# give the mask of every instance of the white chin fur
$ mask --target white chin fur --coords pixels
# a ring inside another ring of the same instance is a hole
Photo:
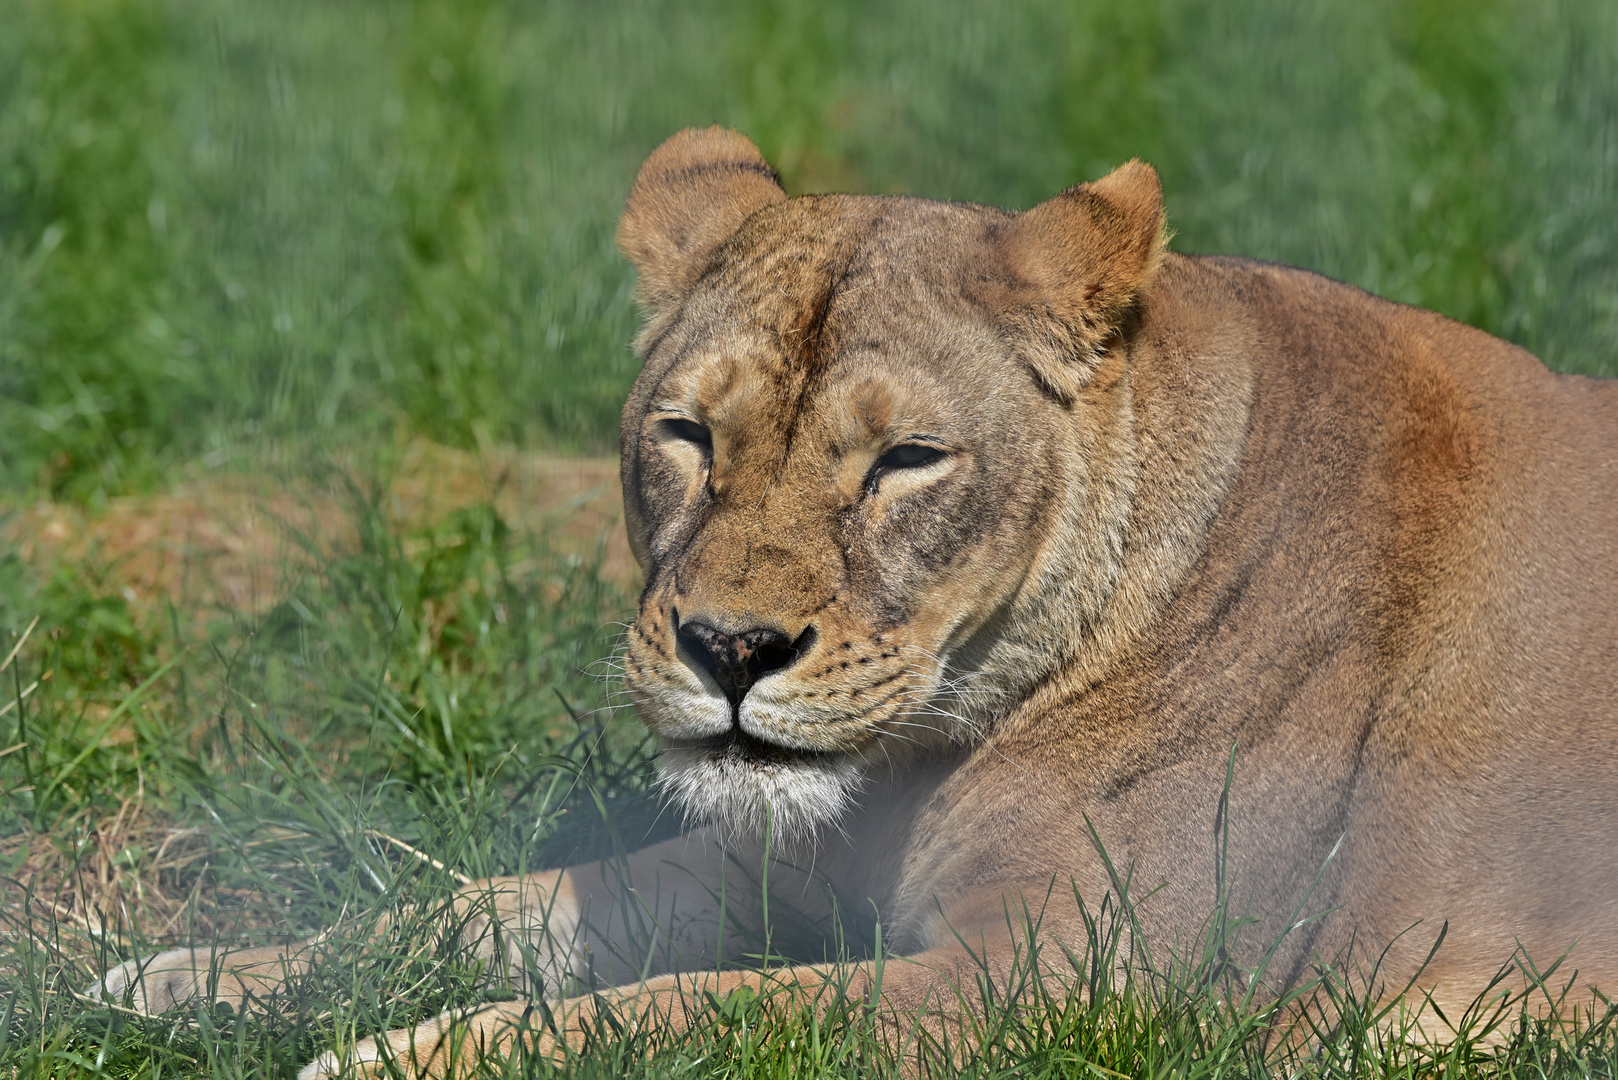
[[[858,763],[846,757],[784,757],[765,761],[745,755],[734,748],[665,746],[659,760],[659,785],[690,817],[712,824],[727,838],[763,842],[767,831],[771,844],[787,848],[810,844],[824,827],[833,826],[849,809],[863,777]]]

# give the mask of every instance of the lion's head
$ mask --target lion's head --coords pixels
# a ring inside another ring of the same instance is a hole
[[[619,227],[619,246],[637,266],[646,325],[637,342],[645,365],[622,414],[622,464],[628,533],[648,581],[624,656],[626,693],[663,746],[662,779],[688,810],[733,832],[801,840],[841,815],[865,776],[943,746],[973,742],[1096,627],[1116,587],[1134,475],[1117,433],[1131,425],[1122,369],[1109,350],[1162,257],[1164,221],[1157,174],[1137,162],[1022,214],[900,197],[807,196],[790,200],[751,141],[718,128],[684,131],[665,142],[642,167]]]

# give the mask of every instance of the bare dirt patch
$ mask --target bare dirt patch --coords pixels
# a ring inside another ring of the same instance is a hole
[[[2,535],[29,562],[42,568],[93,562],[137,612],[163,603],[258,612],[279,601],[288,568],[354,543],[355,495],[340,480],[283,482],[267,475],[219,475],[184,481],[158,494],[113,498],[99,512],[68,504],[42,502],[18,509]],[[638,576],[622,526],[618,462],[605,458],[570,458],[503,450],[477,454],[419,441],[408,446],[385,483],[380,508],[402,532],[425,528],[453,511],[489,503],[512,528],[542,534],[556,551],[592,558],[600,547],[602,577],[631,588]]]

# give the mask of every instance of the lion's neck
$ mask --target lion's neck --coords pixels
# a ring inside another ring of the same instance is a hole
[[[1245,438],[1252,382],[1239,322],[1216,333],[1172,326],[1159,297],[1147,299],[1136,331],[1106,354],[1051,461],[1066,479],[1059,505],[1053,508],[1050,536],[1034,560],[1016,597],[957,654],[952,675],[972,689],[965,697],[977,732],[985,733],[1043,684],[1071,689],[1097,683],[1146,638],[1201,554],[1205,537],[1236,475]],[[1175,289],[1178,268],[1171,259],[1158,292]]]

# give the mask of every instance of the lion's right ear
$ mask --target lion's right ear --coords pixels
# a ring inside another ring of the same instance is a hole
[[[776,174],[751,140],[733,131],[716,127],[682,130],[661,143],[641,167],[617,229],[617,245],[639,270],[638,300],[652,313],[682,298],[705,268],[714,250],[760,208],[787,199]]]

